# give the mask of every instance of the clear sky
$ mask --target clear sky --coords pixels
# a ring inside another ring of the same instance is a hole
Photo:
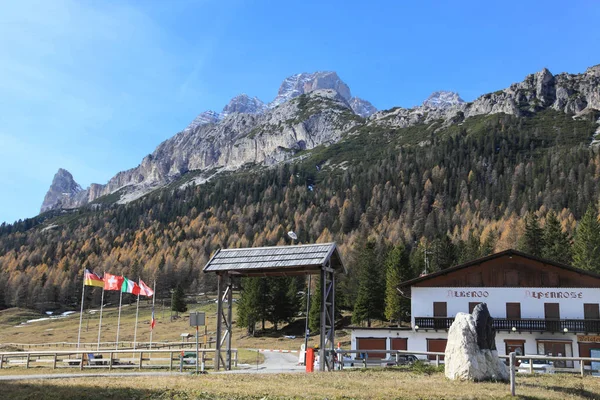
[[[587,67],[600,63],[600,4],[596,1],[402,1],[227,1],[21,0],[0,0],[0,222],[35,216],[58,167],[67,169],[84,188],[93,182],[104,183],[117,172],[134,167],[161,142],[184,128],[199,113],[210,108],[219,111],[231,97],[243,92],[270,102],[284,77],[300,72],[335,70],[350,87],[354,95],[370,100],[379,109],[420,104],[433,90],[454,90],[466,100],[503,88],[546,66],[552,72],[583,72]]]

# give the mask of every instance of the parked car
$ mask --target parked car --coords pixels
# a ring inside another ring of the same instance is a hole
[[[409,354],[401,354],[403,355],[398,355],[398,361],[396,365],[413,365],[416,361],[417,363],[418,359],[415,355]]]
[[[554,365],[552,361],[543,359],[533,359],[533,369],[534,373],[554,373]],[[525,359],[520,362],[518,367],[517,372],[522,373],[530,373],[530,367],[529,360]]]

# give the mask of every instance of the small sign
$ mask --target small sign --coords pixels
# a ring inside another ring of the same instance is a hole
[[[580,342],[585,342],[600,343],[600,336],[590,335],[578,335],[577,337],[577,341]]]
[[[189,318],[190,326],[204,326],[205,324],[205,312],[191,312]]]

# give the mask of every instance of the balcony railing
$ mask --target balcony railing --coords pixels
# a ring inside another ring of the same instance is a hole
[[[514,331],[545,332],[597,333],[600,333],[600,320],[584,319],[562,319],[558,320],[546,319],[516,319],[494,318],[493,326],[498,331],[510,331]],[[415,326],[419,329],[448,330],[455,318],[451,317],[415,317]]]

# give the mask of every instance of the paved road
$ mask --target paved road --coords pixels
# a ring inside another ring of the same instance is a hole
[[[228,371],[223,371],[218,373],[277,373],[300,372],[306,371],[305,370],[304,366],[298,365],[298,353],[267,352],[263,352],[265,359],[263,364],[253,366],[239,365],[240,369]]]

